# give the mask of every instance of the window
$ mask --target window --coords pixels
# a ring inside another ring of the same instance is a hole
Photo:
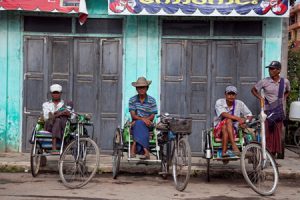
[[[164,20],[162,23],[162,35],[166,36],[187,35],[209,36],[210,30],[210,23],[209,21],[191,20]]]
[[[89,18],[86,22],[85,24],[81,25],[78,23],[76,23],[76,33],[93,33],[112,34],[122,34],[122,30],[123,26],[122,27],[123,22],[122,19],[91,19]]]
[[[29,16],[25,16],[24,19],[24,31],[37,32],[50,32],[67,33],[71,33],[72,31],[72,18],[62,17],[43,17]]]
[[[214,21],[214,35],[217,36],[262,36],[262,21]]]

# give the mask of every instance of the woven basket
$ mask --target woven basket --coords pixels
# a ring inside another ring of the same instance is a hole
[[[169,124],[170,128],[171,131],[175,133],[187,134],[191,134],[192,132],[192,119],[190,118],[175,118],[171,120]]]

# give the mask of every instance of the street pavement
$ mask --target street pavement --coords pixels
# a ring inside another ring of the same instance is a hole
[[[0,153],[0,172],[26,172],[30,173],[30,153]],[[300,154],[295,153],[295,149],[290,148],[285,150],[285,159],[279,159],[275,160],[280,164],[279,170],[279,174],[280,178],[289,179],[300,179]],[[127,156],[124,156],[121,162],[120,173],[129,174],[143,173],[146,174],[158,174],[160,170],[160,163],[146,163],[142,161],[140,162],[127,162]],[[211,161],[211,169],[210,171],[212,175],[221,175],[232,174],[233,171],[235,175],[241,174],[240,165],[240,160],[236,161],[232,161],[225,165],[219,161]],[[206,160],[200,157],[192,157],[192,175],[194,176],[206,174]],[[111,155],[106,154],[106,155],[100,153],[100,164],[99,168],[98,173],[112,173],[112,159]],[[53,172],[58,173],[58,156],[47,157],[47,162],[46,166],[41,168],[40,171],[41,173],[46,172]],[[299,149],[297,149],[299,153]]]

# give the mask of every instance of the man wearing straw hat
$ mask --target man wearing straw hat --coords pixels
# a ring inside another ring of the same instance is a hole
[[[144,77],[139,77],[136,82],[132,82],[132,86],[134,86],[138,94],[130,98],[129,103],[129,111],[131,115],[133,121],[132,126],[133,143],[131,147],[131,151],[130,153],[131,157],[135,157],[136,153],[143,154],[141,159],[150,159],[149,144],[149,128],[151,128],[153,119],[157,113],[157,107],[155,99],[146,93],[152,81],[148,80]]]

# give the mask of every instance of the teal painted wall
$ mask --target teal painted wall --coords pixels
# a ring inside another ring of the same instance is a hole
[[[138,77],[145,76],[149,80],[153,80],[147,93],[155,98],[156,98],[159,107],[160,75],[160,66],[159,55],[160,49],[159,45],[160,37],[158,25],[158,17],[134,16],[128,16],[126,20],[124,42],[125,42],[124,46],[125,50],[124,66],[123,73],[124,71],[123,92],[123,108],[125,118],[129,118],[128,106],[128,102],[130,97],[136,94],[136,89],[130,84],[135,81],[136,81]]]
[[[263,56],[263,62],[262,66],[263,66],[262,72],[263,77],[267,77],[269,76],[268,71],[265,67],[265,66],[269,65],[271,61],[276,60],[281,61],[281,57],[282,37],[282,19],[280,18],[266,18],[265,29],[265,41],[263,51],[264,55]]]
[[[20,151],[21,125],[21,117],[22,113],[21,104],[22,97],[21,93],[22,77],[22,52],[21,48],[22,40],[20,28],[21,24],[20,15],[16,12],[0,12],[0,70],[1,68],[0,77],[0,124],[0,151]]]

